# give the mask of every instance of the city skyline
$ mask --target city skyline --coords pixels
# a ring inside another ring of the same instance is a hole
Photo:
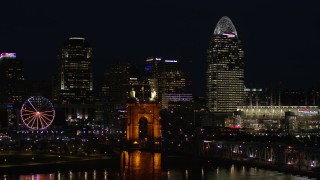
[[[32,1],[12,0],[1,3],[0,48],[0,179],[177,179],[309,179],[320,178],[320,81],[318,77],[319,57],[318,52],[320,37],[320,12],[316,3],[295,1],[215,1],[205,0],[197,2],[189,0],[179,1],[83,1]]]
[[[313,86],[318,82],[314,77],[319,64],[316,51],[318,47],[317,43],[320,37],[315,33],[320,28],[317,22],[317,12],[311,3],[293,1],[276,3],[271,1],[267,2],[241,3],[237,1],[192,3],[187,1],[183,3],[175,2],[150,2],[132,3],[128,2],[118,3],[85,3],[80,1],[75,4],[69,2],[46,5],[38,2],[5,2],[4,7],[13,7],[1,10],[1,15],[7,20],[1,24],[0,36],[1,40],[0,46],[1,52],[17,52],[17,56],[25,63],[26,79],[37,79],[46,78],[54,74],[57,69],[57,55],[62,41],[72,36],[80,36],[86,38],[93,45],[94,73],[94,78],[100,79],[104,71],[119,60],[129,61],[143,64],[145,59],[150,56],[172,57],[178,59],[186,65],[191,60],[193,87],[194,94],[204,95],[205,89],[205,74],[206,54],[209,38],[213,33],[215,25],[222,16],[229,16],[234,22],[246,53],[245,58],[245,85],[258,87],[276,86],[281,82],[284,86],[301,88]],[[300,28],[305,24],[309,25],[306,30]]]

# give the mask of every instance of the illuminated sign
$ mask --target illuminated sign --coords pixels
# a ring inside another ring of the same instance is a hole
[[[231,38],[236,37],[236,35],[232,33],[223,33],[223,35],[228,37]]]
[[[85,40],[85,38],[79,37],[70,37],[69,40]]]
[[[151,69],[151,65],[147,65],[145,68],[146,71],[150,71]]]
[[[0,54],[0,59],[5,57],[9,58],[8,57],[12,58],[10,57],[16,57],[16,53],[4,53],[6,52]]]
[[[238,125],[231,125],[230,128],[233,129],[240,129],[240,126]]]
[[[302,109],[298,109],[298,113],[299,112],[303,114],[318,114],[318,111],[316,110],[310,110],[306,108],[300,108]]]
[[[174,63],[178,61],[176,60],[165,60],[165,62],[170,62],[170,63],[174,62]]]
[[[157,61],[161,61],[161,58],[156,58]]]
[[[13,109],[13,105],[11,104],[7,104],[7,109]]]

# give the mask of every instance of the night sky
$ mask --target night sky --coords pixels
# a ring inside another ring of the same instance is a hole
[[[249,86],[267,87],[271,85],[275,86],[281,82],[282,86],[293,88],[303,88],[317,85],[319,75],[320,17],[319,5],[308,1],[273,1],[269,0],[247,1],[232,0],[226,1],[193,1],[189,0],[181,1],[112,1],[87,1],[81,0],[47,1],[10,0],[1,3],[0,46],[0,52],[17,52],[17,56],[24,62],[26,78],[38,80],[46,79],[55,73],[57,62],[56,58],[58,50],[70,36],[84,36],[94,49],[94,77],[96,81],[101,79],[103,71],[118,61],[124,61],[135,62],[139,65],[143,65],[145,59],[149,56],[156,55],[164,57],[179,59],[187,67],[192,67],[193,92],[197,95],[204,95],[205,85],[205,75],[206,53],[209,38],[213,32],[218,20],[223,16],[228,16],[232,20],[243,43],[245,52],[245,84]]]

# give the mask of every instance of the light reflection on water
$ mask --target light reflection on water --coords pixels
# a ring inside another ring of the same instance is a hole
[[[125,151],[121,153],[119,170],[101,169],[92,170],[74,171],[70,170],[53,172],[51,173],[42,173],[38,174],[34,173],[19,175],[0,175],[0,179],[4,179],[39,180],[92,180],[123,179],[170,179],[174,180],[179,179],[201,179],[205,180],[209,179],[234,180],[245,180],[268,179],[278,180],[286,179],[290,180],[299,179],[309,179],[304,177],[295,176],[291,174],[287,174],[278,172],[243,166],[232,165],[228,166],[223,166],[217,165],[202,167],[198,167],[184,166],[175,167],[175,166],[168,168],[164,167],[164,163],[161,163],[161,153],[153,153],[137,151],[129,152]]]

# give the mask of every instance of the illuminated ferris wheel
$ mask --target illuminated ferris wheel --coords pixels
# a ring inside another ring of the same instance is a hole
[[[50,126],[54,119],[55,115],[55,111],[51,102],[47,99],[43,97],[39,96],[32,96],[24,102],[20,111],[21,118],[23,123],[29,128],[33,130],[37,130],[44,129]]]

